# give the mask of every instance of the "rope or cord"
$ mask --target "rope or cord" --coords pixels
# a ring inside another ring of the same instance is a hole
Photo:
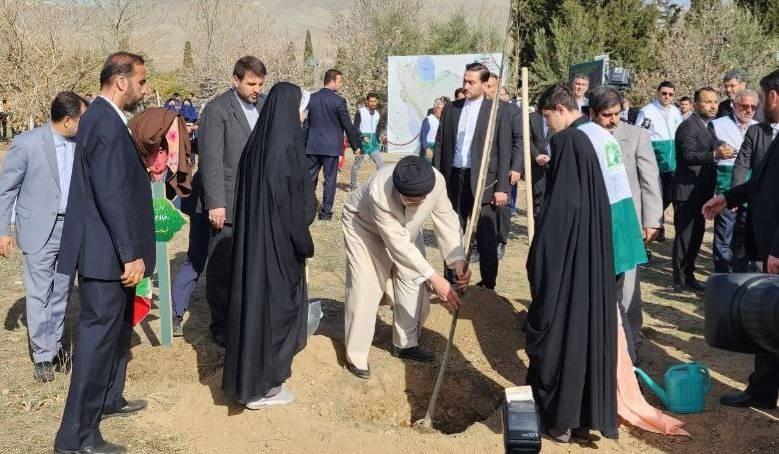
[[[392,142],[388,140],[387,141],[388,144],[395,146],[405,146],[410,144],[414,142],[419,138],[420,134],[418,132],[411,140],[405,143],[400,144]]]

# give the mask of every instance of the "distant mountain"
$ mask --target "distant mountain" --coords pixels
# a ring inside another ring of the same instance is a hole
[[[313,47],[318,58],[333,56],[321,54],[329,49],[327,31],[333,16],[340,14],[348,15],[355,0],[256,0],[252,3],[261,7],[272,19],[271,31],[258,39],[291,40],[302,43],[307,29],[311,31]],[[409,15],[420,14],[425,20],[444,19],[460,7],[464,7],[476,14],[483,12],[485,19],[502,29],[505,25],[510,5],[510,0],[424,0],[422,9],[418,12],[408,11]],[[158,41],[152,50],[152,55],[162,70],[177,68],[180,64],[186,35],[178,25],[179,18],[184,15],[189,3],[188,0],[165,1],[165,22],[169,24],[164,39]],[[359,29],[360,23],[353,24]]]

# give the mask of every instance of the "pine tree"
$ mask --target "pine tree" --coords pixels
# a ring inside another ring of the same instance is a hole
[[[762,25],[766,32],[775,36],[779,36],[779,1],[775,0],[736,0],[737,4],[748,9]]]
[[[192,47],[191,43],[188,39],[184,44],[183,59],[183,68],[187,69],[191,69],[194,65],[192,53]]]
[[[315,62],[314,58],[314,54],[311,36],[310,30],[307,30],[306,33],[304,50],[303,61],[305,65],[313,66]]]

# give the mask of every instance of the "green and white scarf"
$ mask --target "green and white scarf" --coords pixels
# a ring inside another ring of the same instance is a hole
[[[623,161],[619,144],[608,131],[595,123],[590,122],[577,127],[587,135],[596,151],[603,175],[609,198],[612,220],[612,232],[615,273],[619,274],[632,269],[638,265],[647,262],[647,256],[640,225],[633,200],[628,177]]]

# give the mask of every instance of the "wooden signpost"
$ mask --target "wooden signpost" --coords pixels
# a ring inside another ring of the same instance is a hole
[[[152,186],[156,241],[156,272],[158,280],[158,304],[160,311],[161,337],[161,345],[171,347],[173,343],[172,328],[172,310],[170,265],[168,243],[173,237],[186,223],[185,217],[165,196],[165,187],[163,182],[153,182]]]

